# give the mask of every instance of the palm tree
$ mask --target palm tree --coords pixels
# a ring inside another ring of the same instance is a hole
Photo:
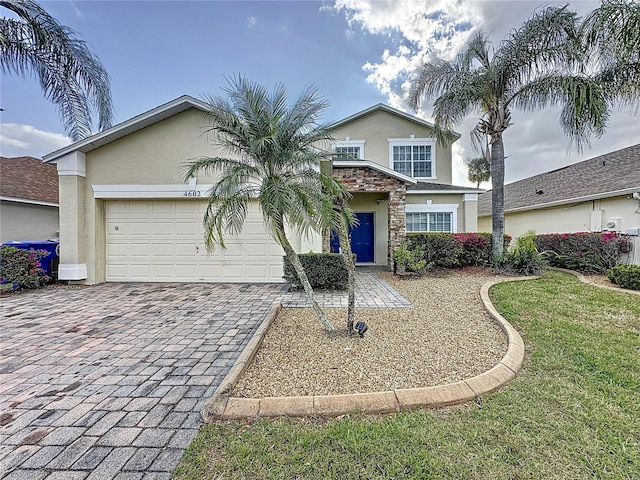
[[[490,172],[492,183],[492,254],[497,259],[503,252],[504,217],[504,156],[503,133],[511,126],[511,109],[531,110],[558,104],[562,105],[560,123],[566,134],[581,148],[593,134],[599,136],[603,133],[608,117],[608,106],[605,92],[598,80],[580,71],[581,52],[578,37],[578,16],[564,7],[549,7],[533,14],[531,18],[493,49],[483,33],[478,33],[468,42],[467,49],[451,62],[440,60],[425,64],[418,78],[413,82],[409,97],[409,105],[417,111],[422,97],[435,98],[433,111],[436,135],[442,144],[451,140],[451,129],[470,114],[478,114],[480,118],[471,135],[477,148],[488,142],[490,149]]]
[[[99,60],[93,55],[85,42],[76,38],[75,32],[69,28],[62,25],[35,2],[31,0],[2,0],[0,5],[15,13],[18,19],[4,17],[0,18],[0,68],[3,73],[14,73],[24,77],[33,73],[38,79],[46,98],[58,106],[66,133],[75,141],[86,137],[92,134],[91,106],[98,110],[99,129],[103,130],[111,126],[113,119],[112,103],[108,75]]]
[[[636,1],[605,0],[600,7],[594,10],[585,17],[580,27],[580,34],[586,50],[585,58],[590,59],[590,68],[594,68],[598,72],[596,77],[603,82],[609,99],[611,103],[619,102],[634,107],[637,111],[640,98],[640,2]]]
[[[225,89],[228,98],[207,98],[209,108],[207,114],[208,131],[214,135],[215,141],[229,157],[201,157],[186,163],[182,168],[185,180],[199,173],[220,175],[209,193],[204,218],[206,248],[211,251],[218,245],[225,249],[224,234],[240,234],[251,201],[258,201],[266,225],[274,239],[281,245],[311,300],[313,308],[327,331],[335,330],[319,305],[303,267],[287,236],[285,225],[302,234],[320,228],[319,209],[322,202],[322,177],[318,163],[327,155],[317,147],[331,139],[330,130],[319,123],[319,116],[328,104],[320,98],[315,88],[307,88],[292,105],[288,106],[286,91],[283,85],[278,85],[271,94],[263,87],[239,76],[228,80],[230,86]]]
[[[476,188],[479,188],[480,183],[488,181],[490,178],[490,162],[486,156],[471,159],[467,162],[468,174],[468,181],[476,183]]]
[[[349,228],[357,223],[357,219],[348,202],[353,197],[339,181],[329,175],[323,175],[323,203],[320,209],[322,230],[337,233],[339,240],[341,252],[348,274],[348,307],[346,329],[349,334],[353,333],[355,321],[355,282],[356,268],[349,235]]]

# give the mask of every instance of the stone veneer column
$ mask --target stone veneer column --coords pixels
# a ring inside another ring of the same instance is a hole
[[[402,184],[393,189],[389,192],[388,203],[388,220],[389,224],[388,243],[388,266],[391,271],[393,268],[393,253],[404,241],[406,237],[406,186]]]

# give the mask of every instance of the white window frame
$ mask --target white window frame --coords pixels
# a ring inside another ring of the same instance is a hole
[[[457,212],[460,204],[434,204],[429,201],[425,204],[406,204],[405,213],[451,213],[451,223],[452,231],[443,233],[457,233]],[[406,230],[406,219],[405,221],[405,231],[408,233],[427,233],[429,232],[410,232]]]
[[[394,147],[399,146],[431,146],[431,176],[427,177],[411,177],[422,179],[437,179],[436,168],[437,163],[436,160],[436,139],[432,138],[416,138],[413,135],[408,138],[388,138],[387,140],[389,144],[389,168],[395,172],[393,155]]]
[[[365,140],[351,140],[349,136],[344,140],[338,140],[334,141],[334,149],[333,147],[334,153],[337,147],[359,147],[359,159],[365,159],[364,151],[365,145]],[[342,158],[338,158],[338,160],[354,160],[350,157],[344,157]]]

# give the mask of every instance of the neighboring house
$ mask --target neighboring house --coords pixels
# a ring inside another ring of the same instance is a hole
[[[282,282],[282,249],[267,234],[257,205],[252,205],[242,233],[227,240],[227,250],[217,249],[208,255],[203,242],[202,216],[207,192],[216,178],[191,179],[186,185],[181,178],[179,167],[192,158],[203,155],[213,156],[224,154],[206,135],[203,120],[208,105],[189,96],[183,96],[125,122],[45,156],[45,161],[57,164],[60,177],[61,261],[58,278],[93,283],[109,281],[197,281]],[[333,174],[345,183],[354,196],[352,203],[361,223],[353,233],[353,247],[359,263],[391,266],[391,253],[404,239],[406,231],[476,231],[478,189],[451,186],[452,171],[451,149],[442,147],[433,141],[431,124],[384,105],[377,105],[334,124],[337,151],[349,157],[337,157],[332,163]],[[293,238],[294,248],[300,252],[323,250],[323,240],[317,235],[308,238]]]
[[[31,157],[23,157],[11,158],[0,157],[0,243],[15,240],[45,240],[57,237],[59,228],[58,197],[58,176],[55,166],[44,163],[39,159]]]
[[[609,231],[634,234],[632,238],[636,247],[640,248],[637,231],[640,226],[640,144],[638,144],[565,167],[505,185],[504,201],[505,215],[505,233],[518,237],[530,229],[540,234],[549,233],[595,232]],[[491,191],[479,195],[478,214],[478,226],[481,231],[491,231]],[[640,255],[635,251],[636,263],[640,263]]]

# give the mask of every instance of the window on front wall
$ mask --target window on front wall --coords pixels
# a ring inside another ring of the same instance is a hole
[[[361,150],[360,146],[335,146],[336,159],[357,159],[361,158]]]
[[[406,232],[453,232],[452,212],[406,212]]]
[[[432,139],[418,138],[411,137],[404,139],[388,139],[390,148],[390,167],[394,170],[405,175],[417,178],[435,178],[435,143]]]

